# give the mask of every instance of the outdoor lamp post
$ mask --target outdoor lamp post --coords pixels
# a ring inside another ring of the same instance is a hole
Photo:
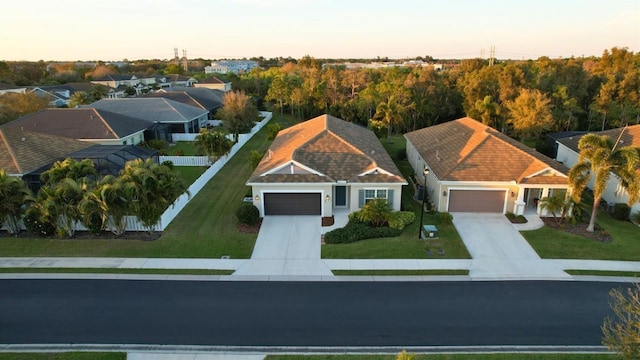
[[[423,171],[424,179],[424,185],[422,194],[421,205],[421,214],[419,228],[419,235],[418,239],[421,239],[423,224],[424,212],[424,208],[426,195],[427,177],[430,171],[426,166]]]

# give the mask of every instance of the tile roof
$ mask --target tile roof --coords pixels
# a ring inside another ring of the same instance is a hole
[[[522,183],[536,181],[548,181],[552,183],[562,182],[566,183],[567,168],[554,160],[487,126],[469,117],[460,119],[418,130],[405,134],[406,139],[411,142],[440,181],[494,181],[498,182],[511,181]],[[533,178],[542,173],[546,174],[533,181]]]
[[[248,182],[333,182],[337,181],[360,182],[379,182],[402,183],[406,182],[397,168],[372,131],[329,115],[323,115],[280,131]],[[293,174],[288,169],[292,167],[300,169]],[[285,171],[278,171],[284,167]],[[362,175],[368,172],[372,174]]]
[[[625,128],[619,128],[602,131],[593,133],[600,135],[607,135],[614,141],[616,141],[624,129],[624,132],[620,138],[622,146],[631,146],[640,147],[640,124],[636,125],[632,125]],[[558,140],[558,142],[566,146],[576,152],[579,152],[578,147],[578,143],[584,134],[581,135],[563,138]]]
[[[164,123],[181,123],[188,122],[204,115],[208,114],[208,111],[172,100],[164,98],[121,98],[117,99],[103,99],[83,107],[94,108],[145,120]]]
[[[153,125],[153,122],[93,108],[78,108],[66,109],[45,109],[35,113],[27,115],[6,124],[7,127],[18,127],[28,131],[60,136],[68,138],[93,140],[102,139],[120,139],[148,128]]]
[[[58,160],[64,159],[69,154],[93,146],[94,144],[64,137],[57,136],[23,130],[19,127],[10,127],[5,125],[0,128],[0,169],[4,169],[9,174],[26,174],[43,166]]]

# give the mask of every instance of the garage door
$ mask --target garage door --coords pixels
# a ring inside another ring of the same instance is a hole
[[[503,190],[498,191],[478,190],[449,190],[449,212],[482,212],[501,213],[504,211],[505,191]]]
[[[321,215],[321,193],[264,193],[264,207],[265,215]]]

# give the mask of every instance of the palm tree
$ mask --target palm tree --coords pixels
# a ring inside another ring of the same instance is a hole
[[[0,227],[2,226],[2,222],[6,220],[6,225],[9,233],[17,236],[20,230],[20,221],[24,212],[26,203],[31,201],[32,199],[31,193],[24,181],[16,177],[8,176],[5,171],[0,169]]]
[[[594,232],[598,207],[612,172],[618,177],[621,186],[627,191],[629,205],[637,202],[640,197],[640,177],[637,172],[637,166],[640,162],[639,150],[631,146],[617,147],[618,142],[614,143],[607,135],[587,134],[582,137],[578,143],[579,155],[578,161],[571,169],[568,175],[569,182],[573,190],[572,196],[575,202],[579,203],[583,192],[593,175],[595,176],[593,190],[593,204],[591,216],[587,231]]]
[[[219,158],[229,153],[233,145],[232,141],[227,138],[225,134],[220,131],[210,131],[206,128],[202,128],[197,136],[195,140],[197,145],[203,148],[208,156],[211,162],[215,162]]]
[[[540,201],[540,208],[552,213],[554,220],[559,224],[564,220],[568,211],[572,207],[571,198],[566,198],[566,199],[559,195],[552,195],[554,196],[542,198]],[[560,216],[557,216],[557,213],[560,213]]]
[[[39,196],[40,200],[38,205],[41,207],[43,217],[49,217],[55,220],[59,234],[65,234],[69,237],[73,237],[75,233],[75,224],[82,221],[82,215],[80,211],[79,204],[82,200],[87,189],[86,184],[74,180],[70,178],[66,178],[50,186],[45,186],[40,189]]]
[[[390,216],[392,212],[392,208],[387,199],[379,198],[378,199],[374,199],[365,204],[362,208],[357,214],[358,220],[371,224],[372,227],[378,227],[382,226],[387,223]]]
[[[402,123],[403,119],[403,115],[404,109],[402,105],[398,102],[395,96],[390,96],[387,102],[383,102],[378,104],[376,108],[376,112],[373,119],[380,119],[387,127],[387,140],[389,140],[391,136],[393,126]]]
[[[85,159],[78,161],[68,158],[66,160],[55,162],[51,168],[41,174],[41,179],[44,184],[53,185],[67,177],[76,181],[82,181],[96,178],[97,174],[94,163],[89,159]]]
[[[101,181],[98,186],[100,197],[106,208],[107,217],[106,222],[106,227],[110,229],[116,236],[120,236],[124,234],[126,230],[125,216],[132,215],[132,199],[133,193],[127,190],[135,187],[134,184],[126,184],[124,177],[115,177],[111,175],[106,175]]]

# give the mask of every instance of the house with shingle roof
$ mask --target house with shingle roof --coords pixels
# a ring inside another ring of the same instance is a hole
[[[376,198],[386,198],[395,210],[400,210],[402,186],[408,184],[373,132],[360,126],[329,115],[322,115],[280,131],[261,161],[247,182],[253,191],[253,203],[260,211],[260,215],[313,215],[332,216],[335,211],[353,212],[361,208],[366,202]]]
[[[83,107],[93,108],[139,119],[143,119],[155,123],[168,124],[172,133],[198,133],[200,129],[205,125],[209,111],[194,106],[188,105],[166,98],[123,98],[121,99],[103,99]]]
[[[94,108],[64,108],[62,109],[45,109],[22,117],[6,124],[7,127],[18,127],[33,132],[54,135],[104,145],[136,145],[144,141],[144,132],[154,126],[154,122]]]
[[[523,214],[527,209],[534,210],[541,215],[547,215],[538,205],[538,200],[556,193],[565,193],[568,189],[567,168],[554,160],[495,130],[469,117],[460,119],[410,132],[405,134],[407,157],[415,173],[418,184],[425,184],[423,171],[426,167],[430,170],[426,180],[426,192],[428,199],[439,212],[486,212]]]
[[[93,144],[66,137],[62,137],[54,135],[29,131],[19,126],[6,126],[6,124],[0,127],[0,169],[4,169],[9,176],[23,176],[46,165],[65,158],[68,154],[91,147]]]
[[[221,90],[227,92],[232,90],[232,83],[223,81],[216,77],[211,77],[198,82],[194,84],[194,87],[199,88],[204,88]]]
[[[608,136],[614,142],[619,141],[618,146],[632,146],[640,149],[640,124],[628,126],[625,128],[619,128],[596,132],[595,134]],[[579,152],[578,147],[578,143],[584,134],[580,135],[567,137],[557,140],[558,147],[556,160],[570,168],[578,162]],[[617,203],[628,203],[628,193],[620,184],[619,178],[613,172],[610,177],[602,197],[609,205],[613,206]],[[640,211],[640,201],[631,205],[631,214]],[[595,178],[592,177],[591,181],[587,186],[592,189]],[[640,167],[636,170],[640,173]]]
[[[184,104],[200,108],[204,110],[208,111],[208,120],[213,120],[215,112],[222,106],[224,93],[219,90],[214,90],[203,88],[177,88],[168,91],[162,90],[144,95],[144,97],[158,97],[170,99]]]

